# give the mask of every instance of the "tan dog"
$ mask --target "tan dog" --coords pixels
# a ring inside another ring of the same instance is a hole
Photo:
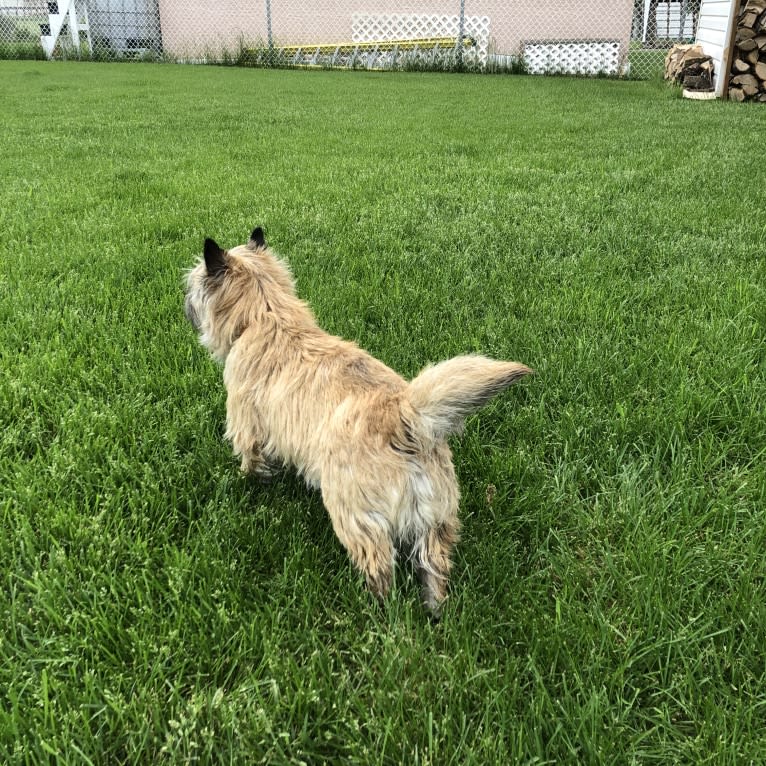
[[[189,272],[185,306],[187,317],[201,334],[201,342],[224,366],[224,380],[227,391],[227,436],[241,460],[241,470],[266,478],[275,462],[294,466],[310,486],[320,489],[336,535],[365,576],[370,591],[381,599],[389,592],[398,545],[408,551],[420,576],[425,604],[437,615],[445,598],[453,548],[459,537],[459,490],[446,437],[461,430],[466,415],[532,370],[519,363],[495,361],[481,356],[460,356],[425,369],[410,383],[352,343],[320,330],[308,305],[297,297],[289,268],[268,249],[261,228],[255,228],[248,244],[225,252],[211,239],[205,241],[203,259]]]

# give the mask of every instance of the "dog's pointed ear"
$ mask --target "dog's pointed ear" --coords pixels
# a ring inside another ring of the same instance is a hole
[[[264,234],[263,229],[259,226],[254,229],[251,234],[249,243],[251,248],[255,249],[266,248],[267,245]]]
[[[211,277],[216,277],[224,273],[227,267],[225,256],[225,251],[212,239],[207,238],[204,243],[204,258],[208,273]]]

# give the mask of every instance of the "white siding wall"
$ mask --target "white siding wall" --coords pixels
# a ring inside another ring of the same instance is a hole
[[[733,23],[734,7],[739,5],[739,0],[702,0],[696,38],[696,42],[701,45],[705,53],[713,58],[715,69],[715,85],[716,95],[721,96],[725,77],[724,69],[729,65],[727,47],[730,36],[730,24]]]

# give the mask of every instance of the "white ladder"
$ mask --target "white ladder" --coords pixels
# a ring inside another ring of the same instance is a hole
[[[89,48],[92,50],[89,22],[88,21],[87,3],[74,0],[65,0],[61,2],[47,2],[49,23],[41,26],[41,45],[47,57],[52,58],[53,52],[64,25],[68,22],[69,30],[73,44],[77,52],[80,53],[80,33],[84,32],[87,38]]]

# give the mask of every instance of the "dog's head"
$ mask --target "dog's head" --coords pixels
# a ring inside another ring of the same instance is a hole
[[[247,244],[225,251],[212,239],[205,239],[203,258],[188,272],[185,302],[185,311],[187,318],[199,333],[202,344],[220,361],[224,361],[234,342],[249,327],[258,325],[270,314],[289,311],[292,303],[297,303],[292,277],[286,264],[274,256],[267,246],[262,228],[254,229]]]

